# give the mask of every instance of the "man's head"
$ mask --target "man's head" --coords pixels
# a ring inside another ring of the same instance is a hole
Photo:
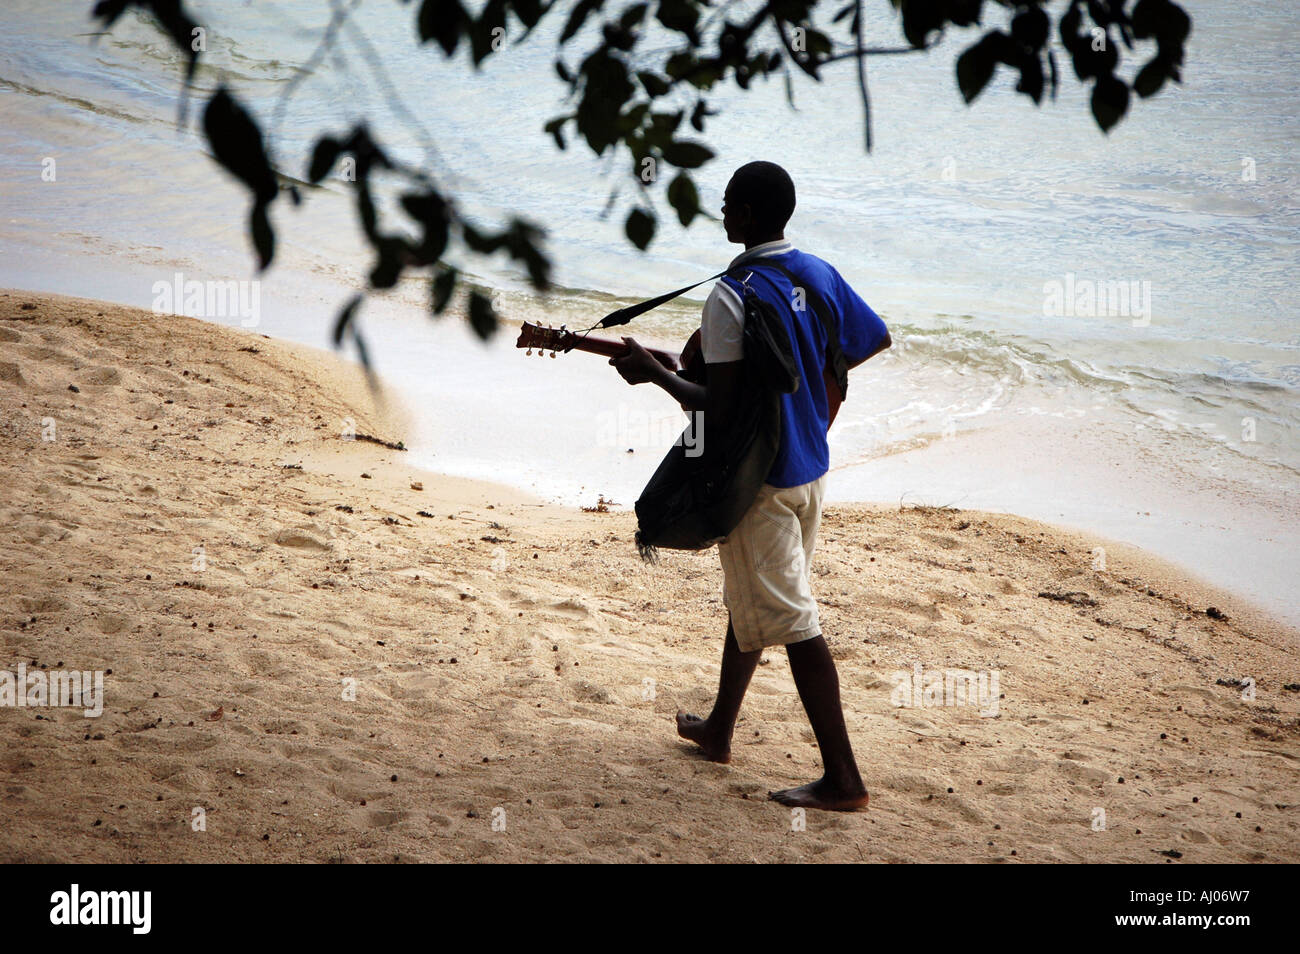
[[[724,193],[723,222],[729,242],[744,244],[748,247],[783,237],[784,228],[795,208],[795,189],[789,174],[777,164],[765,161],[754,161],[740,167],[733,175]]]

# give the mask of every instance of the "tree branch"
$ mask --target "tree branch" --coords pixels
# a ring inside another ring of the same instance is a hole
[[[351,6],[345,6],[335,1],[333,5],[333,12],[330,20],[322,34],[320,41],[306,62],[296,70],[281,92],[273,109],[269,139],[273,144],[277,139],[288,103],[301,82],[313,73],[323,58],[332,48],[338,33],[349,16],[359,4],[361,0],[352,0]]]
[[[922,52],[926,52],[937,44],[930,44],[923,47],[863,47],[846,50],[830,54],[821,61],[822,64],[860,56],[895,55]]]
[[[863,19],[862,0],[856,0],[856,10],[854,18],[854,33],[858,83],[864,111],[864,130],[865,146],[867,153],[871,153],[872,145],[871,108],[866,76],[865,54],[863,44]]]

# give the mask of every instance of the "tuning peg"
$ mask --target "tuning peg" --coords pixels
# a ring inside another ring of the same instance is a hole
[[[552,359],[556,358],[556,354],[555,350],[551,350],[550,356]]]
[[[526,355],[530,357],[533,352],[531,347],[529,347],[526,351]]]

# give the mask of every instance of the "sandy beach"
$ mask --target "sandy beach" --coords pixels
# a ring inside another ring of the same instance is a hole
[[[0,391],[5,492],[0,517],[0,668],[103,670],[104,714],[91,719],[75,708],[0,707],[0,862],[382,861],[1287,862],[1300,861],[1300,634],[1245,603],[1133,548],[1015,517],[941,508],[833,505],[826,512],[813,570],[826,635],[839,665],[848,727],[872,798],[869,810],[851,815],[809,812],[802,824],[765,794],[819,775],[817,750],[781,651],[767,653],[744,706],[731,765],[707,763],[674,734],[675,711],[708,711],[726,624],[717,553],[666,553],[658,566],[637,559],[629,503],[610,512],[547,505],[513,488],[417,471],[403,458],[407,415],[374,395],[357,369],[329,355],[253,333],[91,301],[12,291],[0,294]],[[983,708],[899,697],[900,678],[921,671],[996,674],[998,692]]]

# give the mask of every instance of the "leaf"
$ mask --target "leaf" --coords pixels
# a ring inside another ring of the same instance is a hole
[[[470,293],[468,312],[468,316],[470,324],[475,333],[483,340],[489,339],[496,332],[498,320],[490,298],[477,289]]]
[[[449,303],[458,279],[458,270],[449,266],[443,266],[431,283],[433,314],[438,315],[443,313]]]
[[[524,264],[529,274],[529,280],[533,287],[539,290],[547,290],[550,286],[551,261],[541,250],[539,243],[544,236],[543,230],[526,220],[515,218],[506,232],[506,247],[512,258]]]
[[[600,9],[603,4],[603,0],[580,0],[573,10],[559,39],[559,45],[562,46],[580,30],[592,13]]]
[[[438,192],[430,188],[424,192],[403,194],[401,198],[401,204],[408,215],[422,226],[423,235],[420,244],[414,248],[404,247],[404,252],[414,255],[416,265],[429,265],[437,262],[445,251],[452,214],[447,202]]]
[[[660,0],[655,17],[662,25],[668,29],[684,35],[693,45],[697,45],[698,39],[697,28],[700,11],[688,0]]]
[[[714,156],[713,150],[702,144],[681,140],[677,140],[664,147],[662,151],[664,160],[680,168],[696,168],[702,165]]]
[[[1013,18],[1011,25],[1011,35],[1019,43],[1033,50],[1040,50],[1047,39],[1050,23],[1048,16],[1041,8],[1031,7]]]
[[[637,78],[643,87],[650,96],[655,97],[662,96],[668,92],[670,88],[670,84],[663,78],[652,72],[643,71],[636,74]]]
[[[982,40],[966,50],[958,59],[956,65],[956,75],[958,86],[967,106],[980,94],[994,74],[995,62],[989,44]]]
[[[418,13],[417,26],[421,42],[437,41],[447,57],[452,56],[458,46],[462,33],[469,22],[468,16],[458,0],[424,0]]]
[[[1127,110],[1129,102],[1129,88],[1121,81],[1112,75],[1099,78],[1094,88],[1091,99],[1092,112],[1100,128],[1107,133],[1123,116]]]
[[[357,197],[358,216],[361,222],[363,230],[372,243],[377,243],[379,239],[377,227],[377,212],[368,180],[360,177],[354,184]]]
[[[645,134],[646,142],[661,149],[671,146],[673,137],[685,113],[679,110],[673,113],[665,113],[659,112],[651,114],[651,123]]]
[[[318,140],[314,148],[309,168],[308,179],[313,184],[319,183],[333,168],[343,148],[342,143],[332,137],[326,136]]]
[[[378,290],[395,287],[403,269],[406,255],[406,243],[398,238],[386,237],[377,242],[378,261],[369,276],[370,285]]]
[[[1159,53],[1149,61],[1142,68],[1134,79],[1133,88],[1141,98],[1147,98],[1156,94],[1162,87],[1168,75],[1170,63]]]
[[[504,0],[488,0],[482,10],[478,19],[473,22],[468,32],[471,43],[471,59],[477,67],[490,55],[495,52],[499,37],[504,38],[506,9]]]
[[[625,223],[625,232],[630,241],[640,249],[644,251],[652,240],[656,230],[657,222],[653,213],[641,208],[634,208],[629,214]]]
[[[367,348],[363,338],[354,328],[352,334],[352,338],[358,353],[358,357],[361,363],[369,384],[372,389],[376,389],[379,383],[373,371]]]
[[[275,237],[267,213],[268,203],[259,201],[254,203],[250,217],[250,232],[259,260],[259,270],[265,270],[273,260],[275,248]]]
[[[99,0],[92,10],[92,17],[103,20],[103,27],[108,30],[122,16],[126,9],[135,0]]]
[[[641,23],[647,12],[649,4],[644,2],[634,4],[626,9],[619,18],[619,26],[625,30],[630,30]]]
[[[332,340],[335,347],[341,346],[344,335],[350,328],[356,312],[365,297],[361,294],[357,294],[347,302],[338,315],[332,333]]]
[[[203,119],[204,130],[216,161],[247,186],[259,202],[268,203],[274,199],[278,191],[277,180],[268,160],[259,126],[223,85],[210,98],[205,109]]]
[[[512,8],[516,16],[529,32],[538,23],[545,10],[539,0],[514,0]]]
[[[580,69],[583,80],[583,94],[575,114],[577,130],[587,141],[590,148],[599,156],[619,139],[618,122],[624,106],[634,95],[636,89],[623,62],[599,48],[585,59]]]
[[[1031,98],[1036,105],[1040,103],[1042,97],[1044,82],[1042,63],[1037,53],[1025,55],[1020,65],[1020,79],[1016,87],[1017,91],[1025,94]]]
[[[473,251],[480,254],[492,254],[505,244],[505,236],[501,234],[489,235],[479,231],[468,223],[462,222],[461,227],[462,237],[468,247]]]
[[[979,22],[982,5],[985,0],[948,0],[946,14],[954,25],[965,27],[971,26]]]
[[[697,189],[689,174],[685,172],[679,172],[670,183],[666,191],[668,201],[674,208],[683,227],[688,227],[693,219],[699,212],[699,198]]]
[[[152,16],[153,20],[170,38],[179,51],[186,57],[187,63],[185,81],[187,85],[192,81],[197,66],[199,51],[195,49],[194,38],[198,25],[188,14],[181,0],[99,0],[92,9],[91,16],[102,21],[105,30],[111,28],[130,6],[137,6]],[[186,94],[182,92],[181,119],[184,120]]]
[[[927,45],[929,34],[942,29],[946,18],[943,5],[932,0],[902,0],[901,9],[904,35],[913,48],[922,48]]]
[[[565,150],[567,146],[562,130],[564,125],[570,117],[558,117],[549,121],[544,127],[544,131],[551,134],[560,150]]]
[[[700,98],[697,102],[691,113],[690,120],[691,125],[699,132],[703,132],[706,118],[717,114],[716,112],[709,109],[706,101]],[[786,78],[788,83],[789,75],[787,71]]]

